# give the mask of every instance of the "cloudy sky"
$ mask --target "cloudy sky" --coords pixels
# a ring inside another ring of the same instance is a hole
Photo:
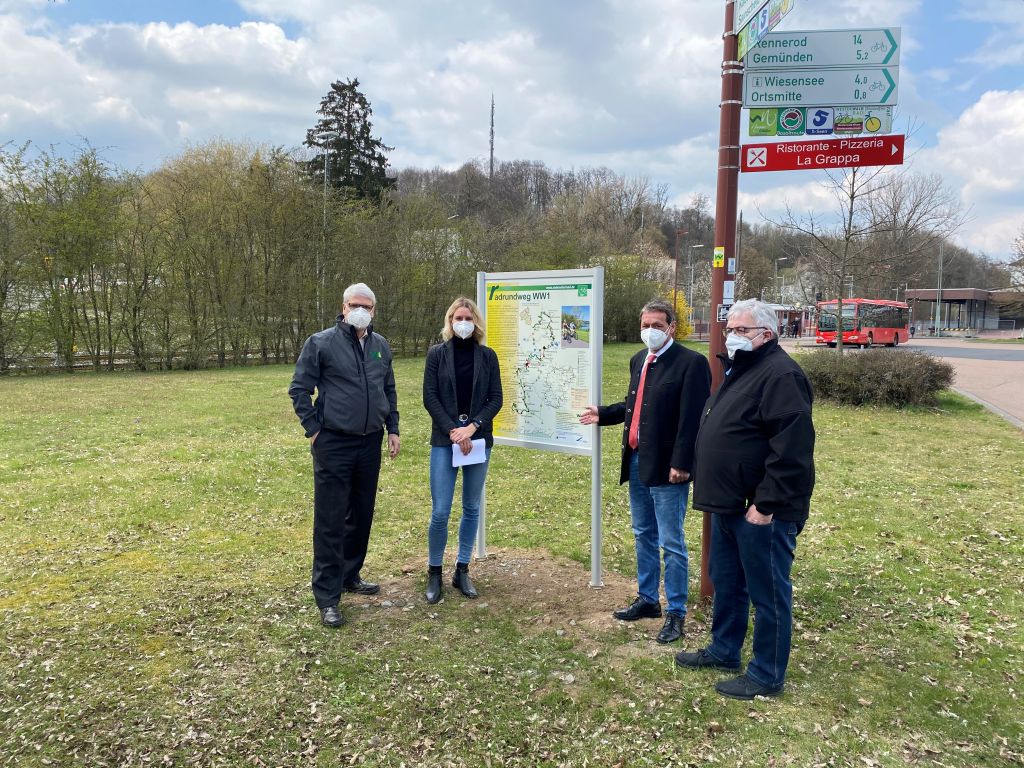
[[[374,131],[393,147],[393,166],[450,167],[487,155],[490,94],[496,101],[496,153],[499,159],[532,159],[559,168],[602,165],[667,186],[671,202],[684,206],[694,193],[714,195],[724,0],[266,0],[0,0],[0,144],[31,142],[65,151],[86,139],[119,166],[147,170],[191,144],[217,137],[298,147],[331,80],[358,78],[374,109]],[[1009,255],[1014,235],[1024,229],[1024,0],[799,0],[777,30],[902,26],[899,104],[893,132],[912,131],[907,148],[914,171],[940,174],[970,212],[958,242],[1001,261]],[[785,200],[800,210],[828,210],[817,171],[742,175],[740,204],[748,221],[772,214]]]

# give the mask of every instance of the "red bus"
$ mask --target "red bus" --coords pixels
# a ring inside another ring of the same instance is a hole
[[[865,348],[875,344],[894,346],[909,339],[909,307],[906,303],[888,300],[851,298],[842,300],[842,344]],[[818,318],[816,343],[835,347],[837,326],[837,300],[817,302]]]

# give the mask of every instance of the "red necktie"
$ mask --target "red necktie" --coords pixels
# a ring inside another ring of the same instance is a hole
[[[643,401],[644,390],[646,377],[649,366],[657,358],[654,353],[650,353],[647,357],[641,373],[634,403],[634,408],[628,436],[628,443],[631,448],[635,450],[638,446],[638,438],[640,419],[640,414]]]

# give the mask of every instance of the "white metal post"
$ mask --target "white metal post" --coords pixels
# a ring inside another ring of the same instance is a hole
[[[486,478],[481,493],[476,548],[476,559],[483,559],[487,557],[486,538]],[[477,297],[478,307],[484,322],[484,328],[487,328],[485,291],[486,273],[477,272]]]
[[[593,424],[592,454],[591,537],[591,588],[603,588],[602,569],[602,486],[601,435],[599,425]],[[591,329],[590,334],[591,348],[593,352],[592,385],[595,405],[601,406],[602,398],[602,385],[604,272],[603,267],[596,267],[594,276]]]

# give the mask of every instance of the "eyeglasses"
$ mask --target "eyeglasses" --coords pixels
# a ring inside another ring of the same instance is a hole
[[[373,305],[360,304],[356,303],[348,302],[348,307],[351,309],[363,309],[369,311],[373,311]]]
[[[768,330],[768,327],[758,326],[750,327],[739,326],[735,327],[727,327],[722,329],[722,333],[723,337],[727,337],[732,334],[746,335],[748,333],[753,330]]]

